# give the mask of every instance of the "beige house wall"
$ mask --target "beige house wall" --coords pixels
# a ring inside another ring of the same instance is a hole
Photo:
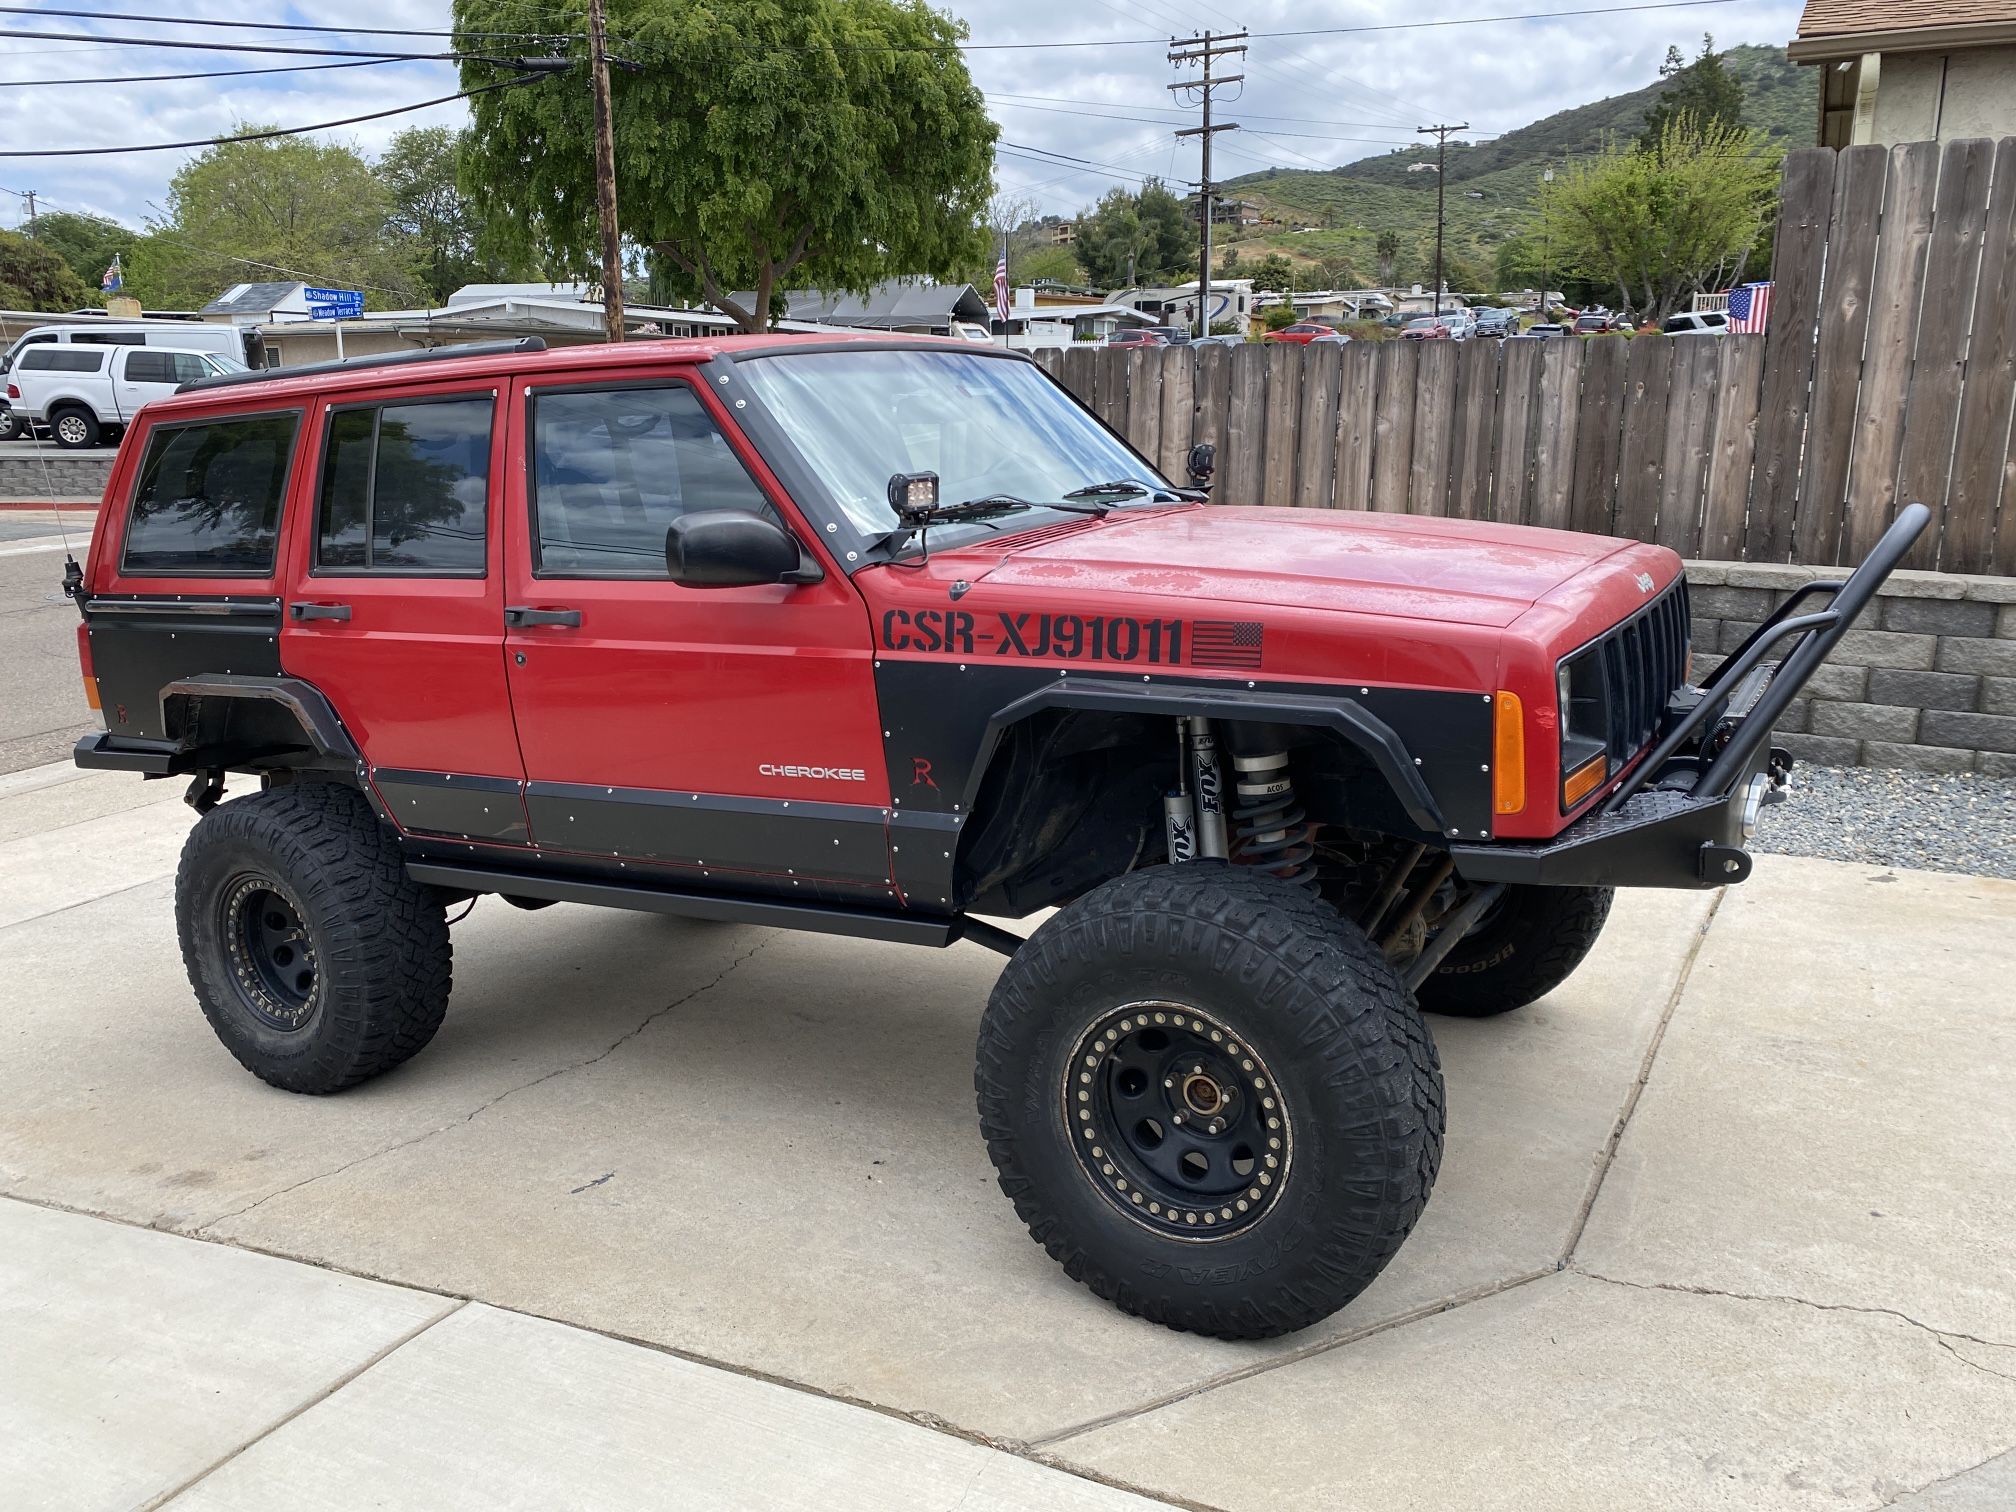
[[[1973,49],[1951,53],[1887,53],[1882,56],[1872,140],[1885,145],[1916,141],[2016,136],[2016,46]]]

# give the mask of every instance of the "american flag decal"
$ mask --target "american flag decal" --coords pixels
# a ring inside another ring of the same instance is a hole
[[[1263,657],[1264,625],[1260,622],[1197,621],[1192,624],[1189,662],[1191,666],[1239,670],[1251,670],[1261,667]]]

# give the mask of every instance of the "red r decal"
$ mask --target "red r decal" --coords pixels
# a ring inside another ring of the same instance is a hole
[[[938,786],[931,775],[932,764],[929,759],[913,756],[913,787],[926,786],[936,790]]]

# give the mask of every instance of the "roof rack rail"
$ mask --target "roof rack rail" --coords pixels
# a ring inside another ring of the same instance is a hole
[[[279,368],[255,369],[186,382],[178,387],[177,394],[229,386],[331,373],[343,373],[447,359],[534,353],[546,350],[546,341],[537,335],[517,338],[385,353]]]

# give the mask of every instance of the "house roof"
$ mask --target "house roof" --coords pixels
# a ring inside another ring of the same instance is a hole
[[[849,293],[831,294],[810,290],[791,291],[786,297],[789,319],[873,329],[896,330],[920,326],[943,327],[954,319],[985,323],[990,317],[990,306],[970,284],[949,285],[901,280],[881,284],[864,297]],[[737,293],[736,301],[745,305],[754,298],[753,293]]]
[[[200,315],[235,314],[261,314],[269,312],[305,285],[297,281],[251,282],[233,286],[201,308]]]
[[[1794,61],[1813,61],[1862,53],[1935,50],[2016,43],[2016,21],[2007,0],[1807,0],[1789,56]]]

